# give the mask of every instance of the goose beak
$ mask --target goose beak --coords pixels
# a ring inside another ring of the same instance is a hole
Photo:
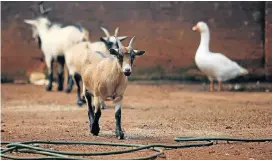
[[[199,29],[198,25],[196,25],[191,29],[194,31],[198,31]]]

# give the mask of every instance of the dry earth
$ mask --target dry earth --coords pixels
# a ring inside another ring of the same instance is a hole
[[[100,135],[97,137],[90,135],[87,114],[87,109],[86,105],[80,108],[75,105],[75,88],[71,94],[59,92],[54,88],[51,93],[45,91],[43,86],[26,85],[2,84],[1,119],[1,137],[2,141],[56,140],[91,141],[97,141],[131,143],[145,144],[158,143],[176,144],[172,138],[179,136],[235,137],[263,138],[266,137],[272,137],[272,94],[263,92],[220,92],[210,93],[203,90],[203,86],[199,85],[177,84],[137,84],[131,83],[128,87],[125,95],[122,118],[122,124],[126,136],[125,140],[117,140],[114,134],[115,127],[114,108],[111,103],[107,103],[108,107],[102,111],[102,115],[100,123],[101,127]],[[223,160],[227,159],[252,160],[265,160],[272,159],[272,143],[229,143],[220,143],[211,147],[180,149],[166,150],[164,155],[156,159],[168,159],[172,160],[181,159],[195,160],[196,159],[218,159]],[[95,147],[79,146],[75,147],[67,146],[46,146],[64,150],[87,151],[108,151],[116,149],[108,147]],[[150,155],[151,151],[142,151],[137,153],[102,157],[94,157],[101,159],[124,158],[144,156]]]

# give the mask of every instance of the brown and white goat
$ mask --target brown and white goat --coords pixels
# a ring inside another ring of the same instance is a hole
[[[82,72],[83,86],[83,90],[89,109],[88,113],[90,124],[90,130],[93,135],[98,135],[100,130],[99,123],[99,119],[101,115],[101,111],[100,106],[105,100],[113,100],[115,105],[116,132],[116,136],[120,139],[124,139],[124,134],[121,128],[121,111],[123,100],[123,96],[127,86],[128,81],[128,77],[132,72],[132,66],[136,56],[142,56],[146,51],[134,50],[132,46],[134,40],[134,36],[130,42],[128,47],[124,47],[121,42],[117,38],[119,49],[110,49],[110,54],[115,55],[113,56],[105,57],[93,51],[90,52],[87,59],[85,59],[85,65],[81,67]],[[93,101],[91,100],[93,96]]]
[[[104,57],[112,56],[109,51],[110,48],[117,49],[118,47],[117,40],[116,42],[115,36],[118,40],[122,41],[126,39],[128,37],[126,36],[122,36],[118,37],[119,29],[120,28],[116,28],[114,36],[111,36],[108,31],[108,30],[102,27],[101,28],[104,32],[106,36],[107,37],[101,37],[100,40],[102,41],[92,42],[82,42],[75,45],[70,48],[64,53],[65,57],[65,59],[69,74],[69,77],[73,77],[76,83],[77,87],[77,103],[79,106],[83,105],[85,99],[81,99],[81,95],[80,97],[81,91],[80,85],[81,77],[81,66],[85,64],[82,61],[83,57],[87,56],[89,51],[90,50],[85,47],[87,45],[92,51],[97,53]],[[70,79],[68,83],[68,88],[67,86],[66,92],[70,92],[72,89],[73,83],[73,79]],[[104,104],[102,104],[102,108],[104,108]]]

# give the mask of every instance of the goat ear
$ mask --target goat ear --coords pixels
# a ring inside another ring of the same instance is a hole
[[[136,56],[141,56],[145,54],[145,51],[139,50],[133,50]]]
[[[24,19],[24,22],[33,26],[36,26],[37,24],[36,20],[30,20],[26,19],[25,21]]]
[[[104,42],[105,44],[107,41],[107,37],[100,37],[100,41]]]
[[[110,53],[111,54],[117,56],[119,55],[119,53],[117,49],[111,49],[113,48],[109,49]]]
[[[122,41],[126,39],[128,37],[126,36],[119,36],[121,37],[116,37],[121,41]]]

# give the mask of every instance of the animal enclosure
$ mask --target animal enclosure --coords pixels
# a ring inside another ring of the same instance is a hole
[[[100,29],[101,26],[108,28],[111,33],[116,27],[120,26],[120,34],[125,35],[135,35],[137,38],[137,47],[146,49],[147,54],[145,59],[139,59],[135,67],[135,71],[130,79],[146,79],[157,80],[161,79],[199,81],[203,81],[207,79],[199,72],[194,63],[194,56],[199,43],[199,34],[192,32],[191,28],[199,21],[206,21],[211,29],[211,51],[223,53],[249,70],[251,74],[241,79],[246,81],[253,80],[271,80],[271,57],[272,53],[271,48],[271,40],[272,6],[272,2],[46,2],[46,6],[52,7],[52,11],[48,14],[51,20],[69,24],[74,23],[78,23],[87,28],[90,33],[90,39],[95,42],[103,33]],[[22,23],[24,19],[33,18],[32,14],[29,10],[29,6],[35,5],[37,2],[2,2],[1,8],[2,16],[2,75],[9,79],[21,79],[26,78],[26,72],[37,68],[39,62],[32,59],[43,55],[31,38],[31,31],[26,24]],[[150,61],[156,61],[156,63],[150,63]]]
[[[50,1],[42,3],[34,2],[1,2],[1,116],[1,159],[8,159],[7,154],[24,158],[46,156],[50,159],[58,158],[107,159],[126,159],[146,157],[154,154],[154,150],[160,148],[162,154],[155,160],[177,160],[181,159],[192,160],[205,159],[231,160],[236,159],[247,160],[272,159],[272,17],[272,2],[169,2],[112,2],[71,2],[58,2]],[[57,152],[111,152],[128,149],[123,146],[114,147],[103,145],[94,146],[78,145],[60,145],[19,143],[28,141],[90,142],[136,144],[131,148],[135,150],[149,145],[145,150],[124,154],[89,156],[78,156],[61,154]],[[193,145],[195,142],[175,142],[174,137],[221,137],[259,139],[270,139],[261,143],[224,142],[214,141],[211,146],[172,149],[165,147],[155,147],[151,145]],[[42,5],[53,10],[39,17],[31,12],[31,8],[45,11]],[[12,147],[15,145],[29,145],[36,150]],[[68,76],[63,77],[63,64],[67,66]],[[52,55],[47,66],[44,61],[48,55]],[[62,65],[53,64],[53,60],[58,61]],[[13,148],[15,152],[6,152]],[[39,147],[49,150],[44,152]]]

